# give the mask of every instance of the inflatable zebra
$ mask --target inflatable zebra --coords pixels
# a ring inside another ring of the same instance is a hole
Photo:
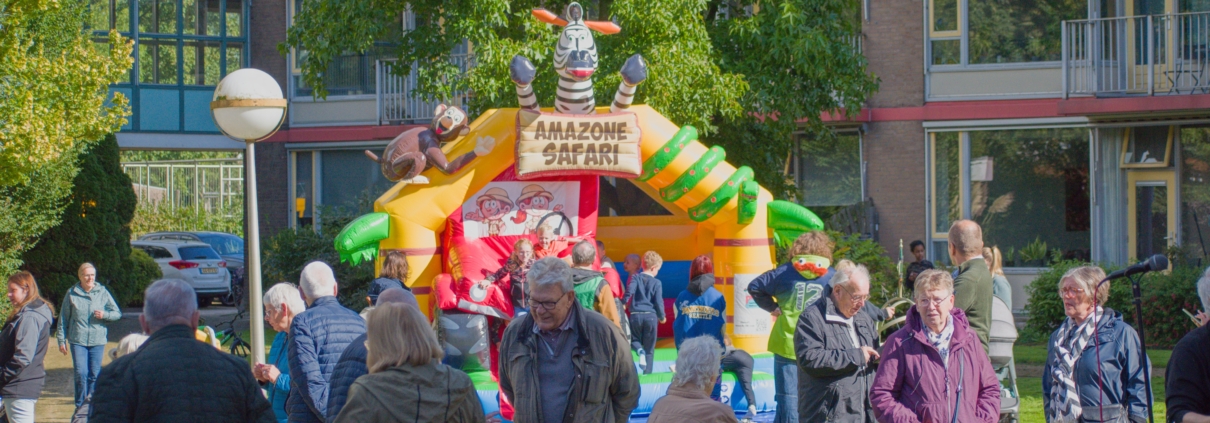
[[[595,114],[595,99],[591,77],[598,67],[598,55],[592,31],[608,34],[620,33],[620,27],[613,22],[595,21],[584,21],[583,10],[580,4],[573,2],[566,7],[562,18],[544,9],[533,9],[532,14],[541,21],[563,27],[554,54],[554,65],[559,78],[555,108],[556,112],[572,114]],[[622,79],[610,108],[611,112],[623,111],[631,105],[637,86],[647,78],[646,64],[640,54],[633,54],[624,64],[620,72]],[[510,76],[515,84],[520,108],[538,111],[539,107],[532,86],[536,72],[532,63],[524,56],[516,55],[510,65]]]

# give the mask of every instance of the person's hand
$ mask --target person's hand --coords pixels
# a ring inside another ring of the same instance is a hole
[[[68,353],[68,349],[66,345],[59,345],[58,349],[63,355],[67,355]]]
[[[894,318],[896,312],[894,307],[890,306],[889,306],[885,308],[887,315],[887,316],[886,320],[890,320]]]
[[[269,365],[265,365],[265,369],[261,372],[265,375],[266,380],[270,383],[275,383],[280,375],[280,372],[276,366]]]
[[[103,312],[99,310],[97,310],[92,313],[92,314],[94,318],[98,319],[102,319],[103,317]]]
[[[1197,322],[1197,326],[1200,327],[1204,326],[1208,323],[1210,323],[1210,315],[1207,315],[1206,311],[1200,311],[1194,318]]]
[[[772,317],[779,317],[781,314],[781,310],[779,309],[777,309],[770,313]]]
[[[502,418],[499,411],[496,411],[486,415],[486,423],[502,423]]]
[[[264,374],[264,367],[265,365],[261,363],[256,363],[252,370],[255,379],[263,383],[267,381],[267,380]]]
[[[663,318],[659,320],[659,323],[662,324],[666,323],[666,318]]]
[[[874,349],[867,346],[863,346],[859,349],[864,353],[866,358],[864,362],[868,363],[871,361],[876,360],[880,358],[880,354]]]
[[[485,279],[483,280],[478,280],[477,284],[479,288],[486,289],[490,284],[490,282]]]
[[[917,272],[910,272],[907,279],[910,280],[915,280],[919,273]]]

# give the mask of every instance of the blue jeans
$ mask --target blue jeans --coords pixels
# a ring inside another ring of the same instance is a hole
[[[75,344],[70,344],[75,375],[75,404],[77,408],[83,403],[85,399],[91,397],[96,380],[101,368],[105,345],[91,346],[86,346]]]
[[[798,399],[797,388],[798,368],[795,360],[774,354],[775,397],[777,408],[774,423],[798,423]]]

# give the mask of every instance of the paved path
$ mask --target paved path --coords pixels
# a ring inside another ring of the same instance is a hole
[[[70,423],[70,418],[74,410],[74,374],[71,356],[62,354],[58,350],[53,338],[45,359],[45,366],[47,373],[47,381],[36,407],[36,420],[41,423]],[[141,308],[124,309],[122,319],[109,326],[108,339],[103,365],[107,365],[111,360],[107,352],[116,347],[119,340],[128,334],[142,332],[138,319],[141,314]],[[201,309],[201,316],[206,324],[224,329],[236,312],[234,308],[216,305]],[[248,321],[246,317],[235,322],[236,327],[243,331],[248,329]]]

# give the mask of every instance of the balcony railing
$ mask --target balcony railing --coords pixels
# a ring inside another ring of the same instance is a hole
[[[397,59],[376,61],[378,114],[379,124],[426,123],[432,119],[435,107],[443,101],[437,100],[426,100],[415,93],[418,82],[418,73],[415,65],[412,66],[410,72],[406,77],[395,74],[394,69],[397,65]],[[467,54],[453,54],[450,59],[464,74],[472,65],[473,57]],[[469,99],[469,93],[457,93],[445,103],[465,108]]]
[[[1122,96],[1206,93],[1210,92],[1210,55],[1207,50],[1210,39],[1210,12],[1189,13],[1080,20],[1063,22],[1062,37],[1063,96],[1096,96],[1103,97]]]

